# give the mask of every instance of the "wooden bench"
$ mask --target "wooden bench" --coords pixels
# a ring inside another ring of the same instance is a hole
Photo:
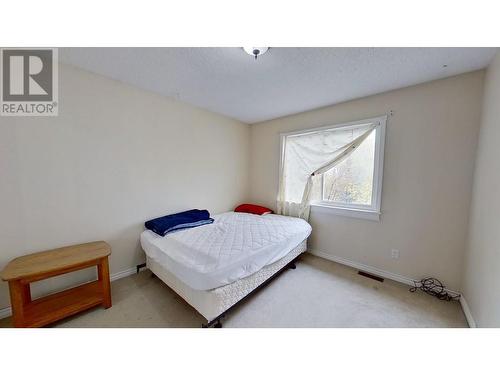
[[[104,241],[99,241],[55,249],[32,254],[16,258],[6,265],[0,276],[4,281],[8,281],[9,285],[13,322],[14,327],[40,327],[98,305],[108,308],[112,306],[109,273],[108,257],[111,253],[111,247]],[[30,283],[97,265],[98,280],[88,283],[34,300],[31,300]]]

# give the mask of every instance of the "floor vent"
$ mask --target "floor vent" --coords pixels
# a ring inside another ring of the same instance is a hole
[[[367,273],[363,271],[358,271],[358,274],[365,277],[381,282],[385,281],[384,280],[384,278]]]

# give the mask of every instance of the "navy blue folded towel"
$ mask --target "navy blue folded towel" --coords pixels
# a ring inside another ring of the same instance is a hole
[[[194,209],[157,218],[145,222],[145,227],[150,230],[151,230],[159,235],[164,236],[167,234],[178,230],[191,228],[207,224],[213,223],[214,219],[210,218],[210,213],[206,210],[202,210]]]

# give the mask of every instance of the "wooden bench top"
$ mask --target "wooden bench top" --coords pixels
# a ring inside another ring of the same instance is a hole
[[[110,245],[103,241],[95,241],[97,242],[84,243],[36,253],[19,257],[14,259],[8,263],[0,275],[4,281],[9,281],[29,278],[73,268],[109,256],[111,253]]]

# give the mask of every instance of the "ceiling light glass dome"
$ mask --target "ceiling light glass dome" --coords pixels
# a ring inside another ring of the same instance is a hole
[[[266,53],[269,49],[269,47],[243,47],[244,51],[248,54],[255,57],[256,60],[257,58],[257,57],[262,55]]]

